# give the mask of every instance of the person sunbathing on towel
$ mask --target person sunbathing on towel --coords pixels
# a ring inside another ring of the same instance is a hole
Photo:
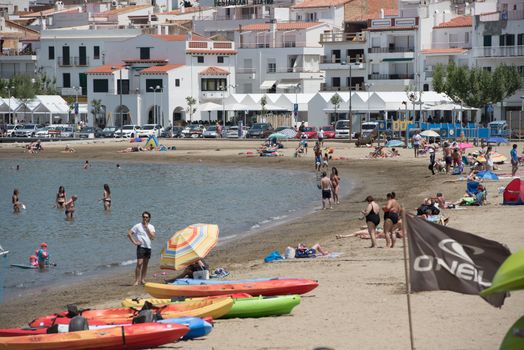
[[[324,256],[329,254],[328,251],[321,247],[319,243],[314,244],[313,246],[309,248],[305,245],[303,243],[299,243],[295,251],[295,258],[303,258],[314,257],[318,255],[317,252],[321,254],[320,255]]]

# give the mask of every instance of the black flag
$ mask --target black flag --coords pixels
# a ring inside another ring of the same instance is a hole
[[[444,226],[431,223],[417,217],[406,215],[406,228],[410,257],[411,291],[448,290],[466,294],[478,294],[482,290],[491,286],[491,282],[498,268],[511,253],[506,247],[495,241],[490,240],[465,232]],[[496,293],[483,299],[496,307],[502,307],[506,293]]]

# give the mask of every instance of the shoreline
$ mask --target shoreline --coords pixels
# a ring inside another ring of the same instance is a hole
[[[361,160],[371,149],[357,149],[353,145],[334,143],[335,155],[350,159],[330,162],[330,166],[336,166],[347,178],[363,178],[334,210],[315,211],[308,215],[263,230],[260,234],[232,241],[214,249],[207,260],[212,268],[222,266],[232,272],[228,279],[260,277],[296,277],[316,279],[321,284],[316,290],[304,296],[301,303],[290,316],[253,319],[218,320],[214,331],[202,341],[177,344],[171,348],[202,349],[287,349],[325,347],[336,349],[358,348],[373,349],[404,349],[409,347],[401,242],[393,249],[367,249],[369,241],[357,239],[336,239],[334,234],[345,234],[359,228],[363,222],[358,220],[365,196],[371,193],[382,204],[386,192],[395,191],[404,207],[411,211],[419,205],[423,198],[441,191],[450,199],[460,196],[466,183],[446,175],[430,176],[427,167],[427,158],[414,159],[411,150],[402,150],[399,159]],[[450,348],[473,349],[497,347],[508,328],[519,316],[519,305],[524,304],[524,295],[514,292],[502,309],[495,309],[476,296],[441,291],[411,294],[416,347],[427,349]],[[176,140],[177,150],[170,154],[120,154],[116,152],[123,144],[79,146],[74,155],[58,153],[61,146],[49,147],[38,157],[76,159],[80,167],[84,159],[92,161],[106,159],[112,161],[194,162],[232,166],[277,167],[313,171],[313,154],[299,159],[292,158],[294,142],[286,143],[285,156],[273,158],[240,156],[238,152],[253,148],[254,142],[187,142]],[[123,298],[145,295],[143,288],[129,286],[133,280],[131,273],[85,281],[73,287],[54,291],[37,291],[23,300],[2,305],[0,327],[23,326],[35,316],[63,310],[66,304],[75,303],[82,307],[116,307]],[[501,183],[488,183],[491,202],[488,206],[445,212],[451,218],[450,226],[507,244],[513,252],[524,246],[520,233],[513,228],[524,226],[524,218],[517,207],[504,207],[498,204],[500,199],[497,190]],[[286,246],[296,246],[300,241],[310,245],[319,242],[330,251],[343,253],[339,258],[293,260],[270,264],[263,263],[263,257],[273,250],[283,251]],[[26,156],[17,149],[0,147],[0,158]],[[148,281],[158,281],[151,276],[159,271],[156,262],[149,271]],[[379,239],[379,245],[384,247],[384,241]],[[375,336],[379,329],[382,337]]]

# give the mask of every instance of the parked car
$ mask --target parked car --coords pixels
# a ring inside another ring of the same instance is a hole
[[[8,124],[6,127],[6,136],[9,137],[14,137],[14,132],[18,129],[22,127],[24,125],[18,124],[19,125]]]
[[[309,139],[313,139],[317,138],[318,134],[317,128],[315,127],[304,127],[303,131],[301,133],[297,134],[297,138],[300,138],[300,135],[303,134],[307,135],[308,140]]]
[[[206,138],[218,138],[217,129],[215,125],[212,125],[207,128],[206,129],[203,133],[203,137]]]
[[[118,138],[122,137],[127,138],[133,138],[139,135],[140,131],[140,126],[136,125],[125,125],[119,130],[115,131],[114,137]]]
[[[269,123],[254,123],[247,133],[246,138],[267,138],[270,134],[274,132],[274,130],[271,124]]]
[[[203,133],[206,129],[204,125],[198,124],[190,124],[183,129],[182,133],[183,137],[192,138],[197,138],[202,137]]]
[[[335,133],[336,135],[335,128],[332,126],[323,126],[322,129],[324,136],[325,139],[335,138]]]
[[[240,131],[241,133],[239,137],[239,127],[237,126],[230,126],[225,135],[225,137],[230,138],[241,138],[245,137],[246,134],[249,129],[247,127],[243,127],[243,130]]]
[[[107,138],[111,138],[115,137],[115,132],[119,129],[116,127],[107,127],[102,130],[102,137]]]
[[[26,124],[21,127],[22,128],[17,128],[13,135],[16,137],[35,137],[36,133],[39,129],[43,128],[43,125],[35,124]]]
[[[139,138],[140,137],[147,137],[152,136],[159,137],[163,128],[162,127],[161,125],[157,124],[144,124],[138,133]]]
[[[76,135],[80,138],[95,138],[102,137],[102,129],[95,127],[85,127],[80,130],[80,132]]]
[[[349,120],[340,120],[336,122],[335,127],[335,138],[339,138],[348,139],[349,137],[349,128],[350,130]]]
[[[57,128],[59,132],[58,136],[62,138],[72,138],[74,135],[74,128],[71,126],[62,126]]]
[[[40,129],[36,132],[35,137],[42,138],[47,138],[51,137],[51,134],[48,132],[56,130],[56,127],[54,126],[47,126],[45,127]]]
[[[182,137],[182,132],[183,128],[178,126],[174,126],[174,127],[169,126],[162,131],[160,136],[163,137],[169,137],[178,138]]]

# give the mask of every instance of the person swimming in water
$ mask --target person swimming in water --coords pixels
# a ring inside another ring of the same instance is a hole
[[[66,194],[64,186],[60,186],[57,193],[56,198],[56,207],[59,208],[64,208],[66,200]]]
[[[18,189],[14,189],[12,197],[12,201],[13,209],[15,213],[19,213],[21,208],[23,207],[23,205],[20,201],[19,196],[19,191]]]
[[[65,209],[66,219],[68,220],[72,220],[75,209],[75,203],[78,197],[75,195],[73,195],[70,200],[68,200],[65,204]]]
[[[104,209],[106,211],[111,209],[111,192],[108,184],[104,184],[104,189],[102,201],[103,201]]]
[[[84,170],[87,170],[90,166],[90,164],[88,160],[86,160],[84,164]]]

